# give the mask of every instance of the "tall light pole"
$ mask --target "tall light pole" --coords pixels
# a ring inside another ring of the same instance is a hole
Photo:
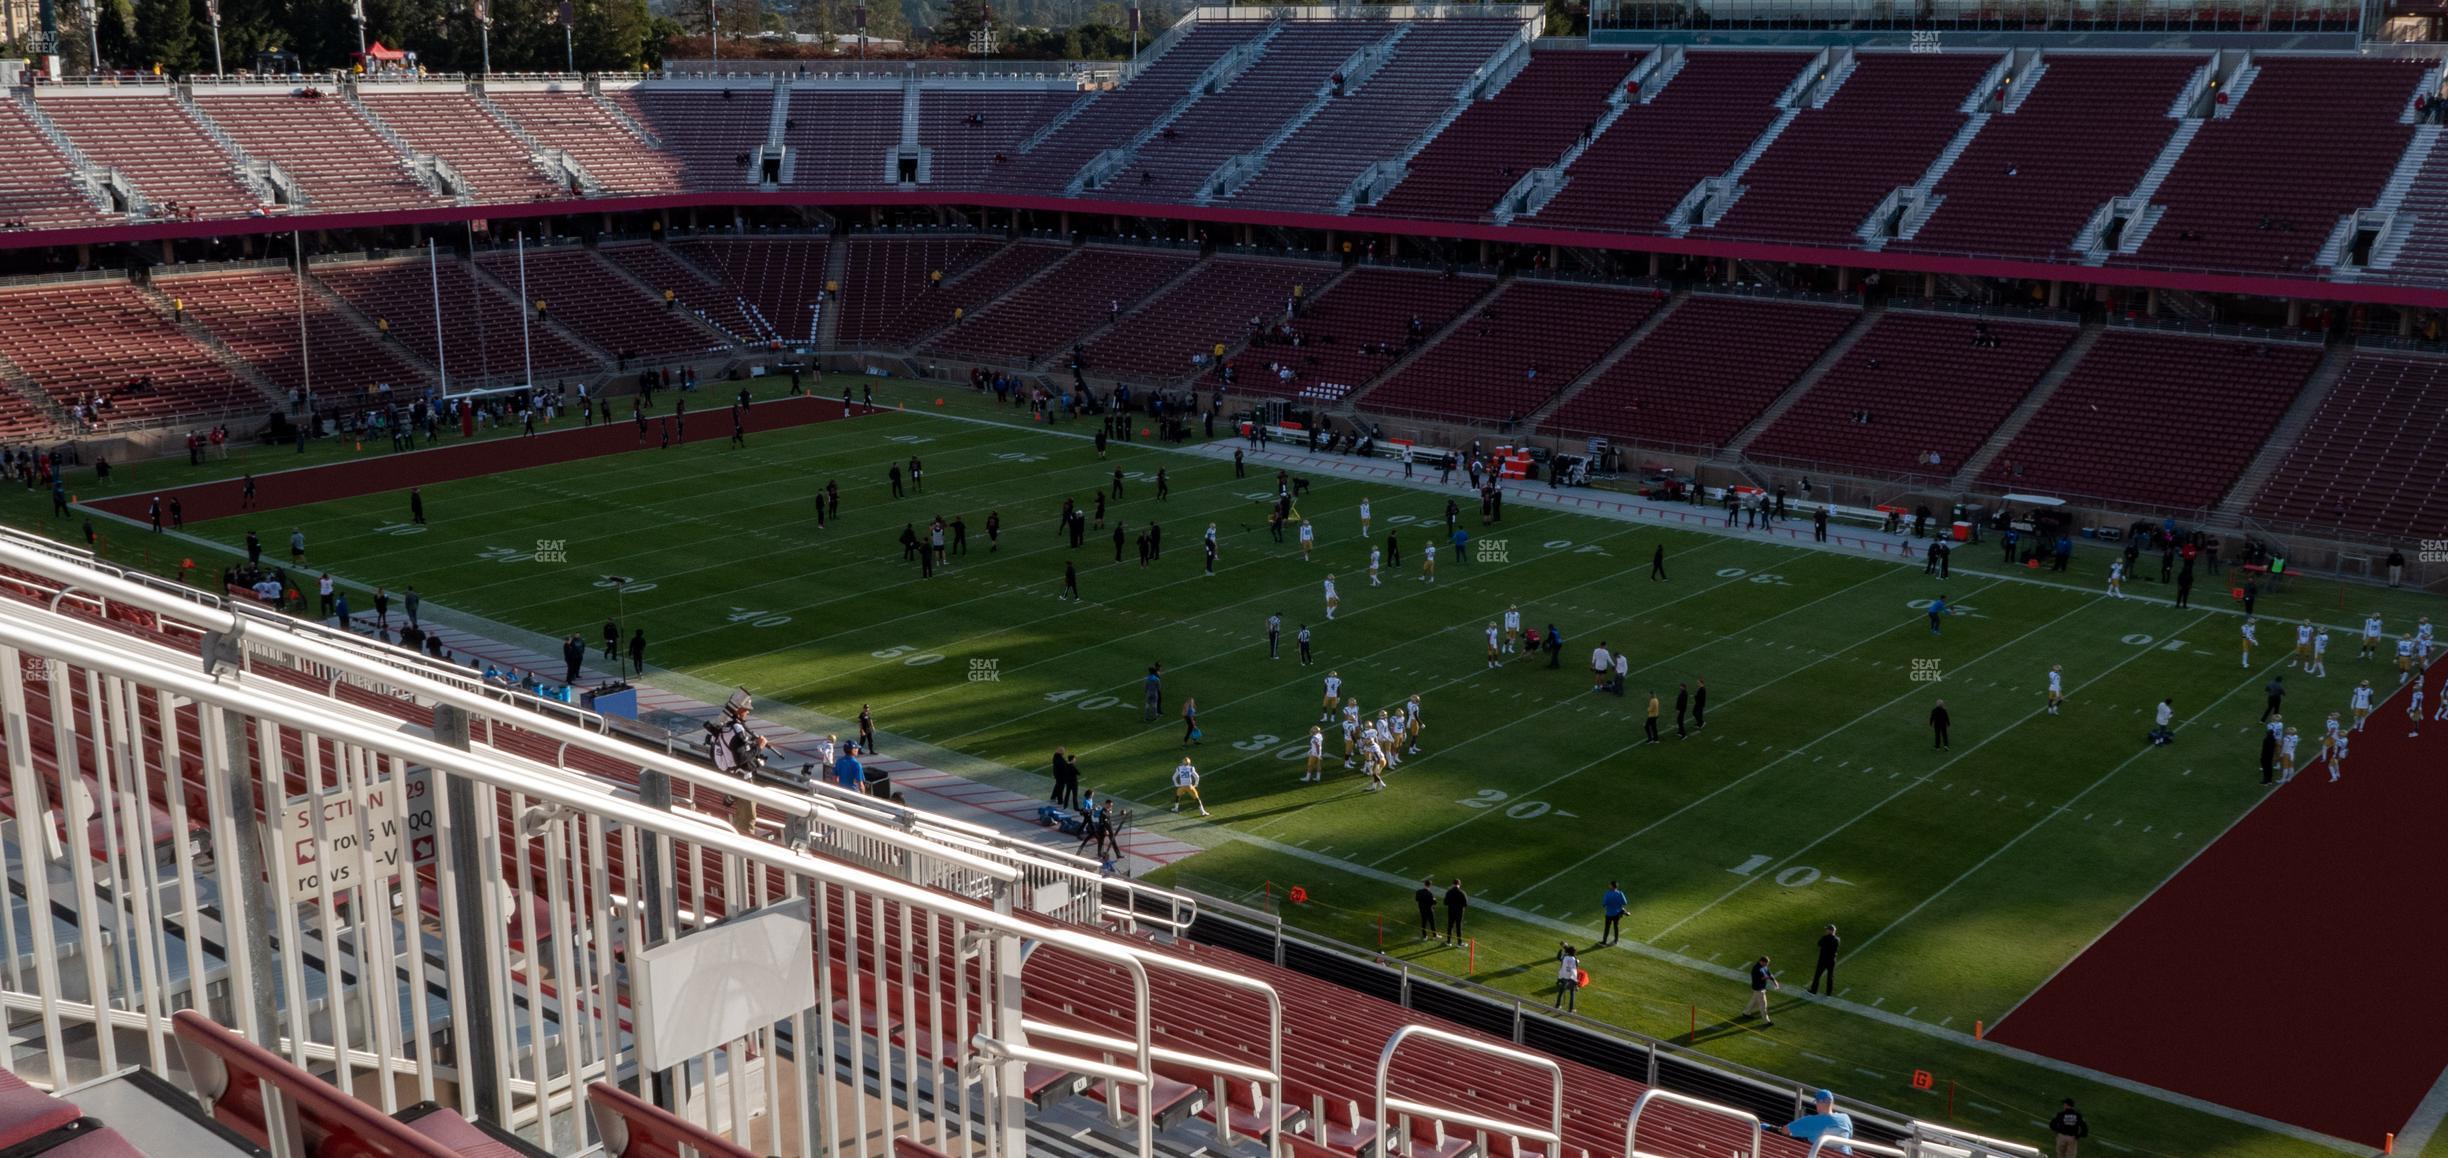
[[[861,2],[853,7],[856,36],[859,48],[859,56],[862,61],[866,58],[867,44],[868,6]]]
[[[708,0],[709,18],[709,47],[712,62],[719,63],[719,0]]]
[[[100,73],[98,46],[98,20],[95,0],[82,0],[82,10],[88,30],[89,44],[90,72]]]
[[[474,13],[480,26],[480,38],[482,75],[488,80],[490,75],[490,61],[489,34],[492,21],[488,0],[471,0]]]
[[[225,74],[222,52],[222,41],[221,32],[222,20],[219,0],[206,0],[205,6],[211,33],[214,58],[214,73],[217,77]]]

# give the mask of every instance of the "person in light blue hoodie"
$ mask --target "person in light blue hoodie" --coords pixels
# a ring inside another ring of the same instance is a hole
[[[1789,1136],[1807,1143],[1815,1143],[1824,1138],[1851,1139],[1854,1135],[1853,1122],[1849,1115],[1835,1108],[1835,1097],[1830,1090],[1820,1089],[1814,1096],[1814,1113],[1797,1118],[1784,1127],[1784,1132]],[[1850,1155],[1855,1152],[1850,1148],[1830,1141],[1824,1152]],[[1763,1123],[1762,1129],[1771,1129]]]

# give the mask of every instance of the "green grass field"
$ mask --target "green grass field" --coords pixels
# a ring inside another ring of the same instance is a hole
[[[651,639],[649,663],[844,719],[870,703],[879,729],[1005,765],[1025,791],[1058,743],[1083,760],[1087,785],[1141,801],[1142,822],[1210,850],[1163,871],[1163,879],[1262,906],[1296,883],[1311,897],[1284,917],[1330,936],[1397,958],[1529,996],[1544,989],[1556,943],[1591,944],[1610,879],[1632,896],[1622,947],[1585,952],[1584,1014],[1660,1037],[1698,1031],[1703,1051],[1934,1118],[1952,1081],[1955,1117],[1970,1129],[2027,1138],[2060,1096],[2079,1096],[2109,1149],[2165,1154],[2300,1155],[2324,1148],[2030,1062],[1973,1040],[2259,800],[2252,731],[2284,618],[2314,616],[2342,627],[2376,605],[2394,626],[2431,610],[2423,597],[2303,581],[2263,600],[2263,657],[2239,668],[2236,617],[2207,575],[2196,610],[2174,610],[2156,582],[2104,597],[2105,547],[2079,551],[2069,576],[2002,574],[1992,547],[1966,548],[1943,585],[1915,565],[1509,505],[1502,525],[1480,528],[1472,496],[1455,491],[1487,561],[1441,560],[1434,585],[1417,580],[1418,550],[1441,532],[1445,494],[1321,477],[1298,506],[1318,530],[1315,562],[1265,533],[1273,471],[1123,443],[1101,464],[1077,427],[1039,428],[964,393],[936,412],[933,387],[880,389],[918,412],[611,458],[424,488],[431,529],[403,537],[404,498],[386,494],[189,527],[224,546],[304,528],[315,563],[362,585],[417,586],[430,604],[542,633],[596,638],[613,605],[601,575],[632,576],[625,612]],[[1298,754],[1331,667],[1370,711],[1422,695],[1428,730],[1378,795],[1338,768],[1324,785],[1300,784]],[[1476,955],[1416,940],[1409,891],[1421,876],[1461,877],[1473,893]],[[1510,603],[1569,640],[1560,671],[1539,655],[1486,668],[1482,629]],[[1184,696],[1199,702],[1208,821],[1165,812]],[[896,546],[903,524],[964,515],[971,551],[924,583]],[[1064,497],[1090,501],[1116,465],[1133,474],[1126,496],[1076,553],[1055,532]],[[1773,1030],[1731,1020],[1745,996],[1732,971],[1762,953],[1787,972]],[[1835,922],[1847,938],[1838,1004],[1802,996],[1818,927]],[[2344,634],[2329,682],[2294,679],[2297,712],[2326,713],[2364,672]],[[1164,525],[1164,558],[1151,568],[1112,562],[1111,520]],[[1371,588],[1356,507],[1372,500],[1376,542],[1400,524],[1407,561]],[[1599,640],[1632,655],[1629,696],[1592,694],[1587,652]],[[1676,738],[1670,709],[1677,682],[1705,678],[1710,691],[1707,729]],[[109,553],[154,569],[193,547],[120,527]],[[116,492],[200,477],[179,462],[124,467]],[[914,453],[927,462],[924,493],[887,498],[884,469]],[[2182,742],[2154,750],[2142,740],[2159,699],[2173,697]],[[1168,717],[1141,722],[1140,675],[1163,662]],[[829,478],[844,489],[840,520],[819,532],[810,496]],[[1942,695],[1954,716],[1952,752],[1933,752],[1926,716]],[[1642,742],[1646,690],[1667,700],[1664,742]],[[1918,606],[1942,591],[1958,612],[1933,636]],[[1261,630],[1269,612],[1285,616],[1285,658],[1269,661]],[[1203,575],[1198,537],[1212,521],[1223,539],[1215,576]],[[2046,672],[2064,665],[2065,712],[2043,714]],[[301,462],[285,451],[241,456],[215,473]],[[1316,634],[1317,666],[1300,666],[1289,639],[1302,622]],[[1057,599],[1065,561],[1076,560],[1084,601]],[[1319,580],[1338,575],[1343,608],[1325,621]],[[43,498],[31,493],[8,517],[39,527]],[[1672,580],[1652,583],[1646,563],[1662,544]],[[987,512],[1002,515],[1001,549],[987,552]],[[567,562],[532,558],[550,540]]]

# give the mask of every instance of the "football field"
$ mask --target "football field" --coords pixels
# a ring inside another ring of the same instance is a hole
[[[1583,948],[1585,1014],[1933,1117],[1943,1088],[1915,1089],[1912,1070],[1935,1069],[1967,1126],[2021,1138],[2062,1094],[2081,1090],[2095,1123],[2123,1109],[2119,1141],[2138,1153],[2324,1153],[2298,1140],[1974,1046],[1975,1027],[1993,1026],[2264,797],[2255,766],[2264,683],[2287,667],[2294,619],[2335,625],[2327,680],[2289,673],[2289,714],[2313,732],[2359,677],[2394,685],[2383,661],[2357,661],[2351,625],[2380,610],[2393,632],[2431,610],[2427,597],[2305,581],[2261,599],[2261,651],[2240,665],[2237,614],[2219,577],[2204,575],[2187,610],[2155,581],[2104,594],[2108,547],[2081,547],[2067,576],[2004,569],[1993,544],[1963,547],[1945,581],[1889,557],[1512,502],[1488,525],[1468,489],[1314,472],[1296,507],[1317,534],[1314,559],[1266,530],[1277,462],[1116,442],[1101,462],[1079,423],[1047,428],[985,401],[892,386],[878,400],[919,403],[902,412],[544,466],[424,486],[429,526],[413,527],[401,493],[378,493],[205,521],[187,531],[229,547],[258,531],[272,556],[300,528],[313,566],[362,587],[418,588],[428,606],[594,645],[615,614],[648,636],[648,664],[846,722],[868,707],[881,733],[1004,765],[1003,783],[1037,795],[1057,744],[1081,761],[1087,787],[1135,802],[1135,823],[1207,850],[1160,870],[1162,878],[1260,907],[1301,886],[1288,922],[1528,997],[1547,988],[1558,942]],[[1341,735],[1328,724],[1326,782],[1302,783],[1303,756],[1330,672],[1370,715],[1420,696],[1426,728],[1378,793],[1341,764]],[[1420,941],[1409,895],[1423,876],[1470,891],[1472,948]],[[1557,668],[1541,653],[1486,663],[1485,629],[1509,608],[1566,640]],[[899,539],[938,516],[966,521],[968,550],[923,580]],[[1772,1030],[1739,1021],[1741,968],[1767,954],[1784,979]],[[1821,926],[1836,924],[1846,945],[1832,1003],[1804,995]],[[1212,817],[1168,811],[1171,771],[1189,750]],[[1057,528],[1062,503],[1102,494],[1106,518],[1076,550]],[[1630,655],[1626,695],[1593,692],[1589,652],[1599,644]],[[1616,880],[1630,898],[1620,946],[1595,950],[1601,894]],[[1676,726],[1676,690],[1706,681],[1706,726]],[[1165,712],[1143,721],[1142,677],[1161,663]],[[924,483],[891,498],[885,472],[921,457]],[[2177,743],[2144,743],[2161,700],[2175,707]],[[812,497],[830,480],[841,488],[840,515],[819,528]],[[1161,556],[1143,567],[1131,542],[1131,536],[1161,524]],[[1392,535],[1402,554],[1371,584],[1367,555]],[[1457,559],[1445,532],[1449,498],[1474,544]],[[196,480],[182,463],[135,477],[128,487]],[[1952,745],[1934,747],[1930,714],[1943,698]],[[1202,739],[1186,749],[1181,706],[1194,697]],[[2062,665],[2063,712],[2046,711],[2047,675]],[[1643,736],[1649,693],[1662,699],[1659,741]],[[1268,615],[1283,616],[1281,658],[1268,655]],[[1209,575],[1199,540],[1212,523],[1220,546]],[[1065,564],[1077,564],[1080,600],[1062,598]],[[1330,622],[1321,593],[1330,572],[1342,599]],[[1934,631],[1925,610],[1942,596],[1953,612]],[[1315,662],[1302,664],[1292,639],[1306,625]]]

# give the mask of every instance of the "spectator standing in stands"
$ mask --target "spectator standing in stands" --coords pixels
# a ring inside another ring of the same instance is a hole
[[[2077,1158],[2080,1141],[2088,1136],[2088,1123],[2076,1107],[2075,1101],[2069,1097],[2062,1100],[2061,1108],[2051,1119],[2050,1128],[2054,1138],[2054,1158]]]
[[[1837,958],[1841,944],[1836,925],[1830,924],[1824,927],[1823,934],[1817,941],[1816,961],[1808,992],[1816,995],[1822,978],[1826,980],[1828,996],[1834,996],[1836,991],[1835,974]]]
[[[1442,897],[1446,913],[1446,942],[1450,945],[1460,945],[1463,939],[1465,914],[1469,901],[1460,879],[1456,876]]]
[[[1423,878],[1420,886],[1415,892],[1415,901],[1420,921],[1420,938],[1423,942],[1437,937],[1436,908],[1438,898],[1431,878]]]

